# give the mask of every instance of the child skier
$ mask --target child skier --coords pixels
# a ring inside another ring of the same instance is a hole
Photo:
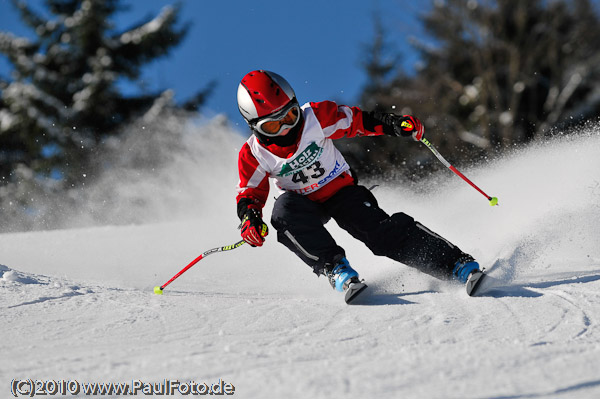
[[[451,243],[402,212],[389,215],[381,209],[372,193],[365,187],[357,184],[357,179],[342,155],[333,144],[333,140],[345,137],[389,135],[411,137],[418,141],[423,137],[424,127],[416,117],[365,111],[328,101],[307,103],[300,106],[291,85],[278,74],[260,69],[246,74],[238,86],[237,99],[240,112],[254,133],[241,148],[238,161],[239,181],[237,188],[237,212],[241,222],[241,237],[252,246],[262,246],[269,230],[262,219],[262,209],[266,202],[269,190],[268,178],[272,178],[282,193],[276,200],[272,211],[271,224],[277,231],[277,239],[310,266],[315,274],[327,276],[333,288],[346,294],[346,303],[350,301],[367,286],[360,282],[357,272],[350,265],[343,251],[323,225],[332,218],[355,238],[363,242],[376,255],[382,255],[440,278],[446,279],[455,278],[467,285],[467,292],[471,294],[482,274],[476,261]]]

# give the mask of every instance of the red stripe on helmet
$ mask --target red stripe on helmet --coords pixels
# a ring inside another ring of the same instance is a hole
[[[257,70],[249,73],[242,79],[241,84],[246,90],[254,106],[255,110],[250,111],[254,118],[260,118],[271,114],[281,109],[293,99],[293,92],[287,82],[278,75],[267,71]]]

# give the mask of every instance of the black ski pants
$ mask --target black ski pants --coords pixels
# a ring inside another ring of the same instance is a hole
[[[466,255],[457,247],[442,237],[431,231],[404,213],[396,213],[390,216],[380,208],[374,195],[364,186],[355,185],[344,187],[324,203],[317,203],[300,194],[287,192],[278,197],[274,205],[271,221],[272,226],[277,230],[278,241],[285,245],[311,267],[316,274],[322,274],[324,267],[328,264],[335,264],[340,258],[345,256],[345,251],[337,243],[324,226],[332,217],[339,226],[361,241],[376,255],[385,256],[439,278],[450,279],[455,264],[459,258]]]

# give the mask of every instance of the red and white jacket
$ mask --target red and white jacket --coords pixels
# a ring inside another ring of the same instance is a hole
[[[285,147],[272,144],[267,146],[261,143],[254,135],[250,137],[240,150],[238,161],[239,178],[236,201],[246,198],[261,209],[265,205],[269,191],[268,178],[273,178],[276,185],[282,192],[291,191],[304,195],[316,202],[323,202],[332,196],[343,187],[354,184],[354,180],[349,172],[349,166],[340,152],[333,144],[332,140],[345,137],[368,136],[376,136],[384,134],[382,125],[375,126],[373,131],[368,131],[363,124],[363,112],[357,107],[350,107],[329,101],[305,103],[301,108],[304,118],[304,125],[295,144]]]

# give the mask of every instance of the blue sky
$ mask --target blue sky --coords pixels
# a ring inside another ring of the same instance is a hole
[[[405,0],[305,0],[301,2],[283,2],[279,0],[245,1],[229,0],[219,1],[183,0],[182,5],[181,22],[192,22],[193,26],[184,42],[168,56],[146,67],[141,81],[125,86],[126,90],[137,90],[136,84],[142,84],[152,90],[171,88],[175,90],[177,102],[183,100],[214,79],[218,85],[206,104],[209,113],[224,113],[235,123],[243,123],[236,106],[236,88],[242,76],[253,69],[272,70],[284,76],[293,85],[300,102],[334,100],[354,105],[365,82],[365,74],[361,65],[366,46],[371,43],[374,35],[374,15],[378,13],[388,34],[391,49],[404,53],[403,64],[410,69],[417,60],[415,53],[408,44],[408,37],[419,35],[420,25],[416,17],[427,2],[417,2]],[[116,14],[114,21],[118,28],[126,28],[148,16],[156,16],[165,5],[175,4],[175,0],[132,0],[122,2],[132,7],[127,11]],[[12,32],[19,36],[34,37],[33,33],[22,24],[12,4],[7,0],[0,0],[0,30]],[[24,0],[36,10],[43,11],[43,0]],[[6,76],[9,64],[0,56],[0,74]]]

